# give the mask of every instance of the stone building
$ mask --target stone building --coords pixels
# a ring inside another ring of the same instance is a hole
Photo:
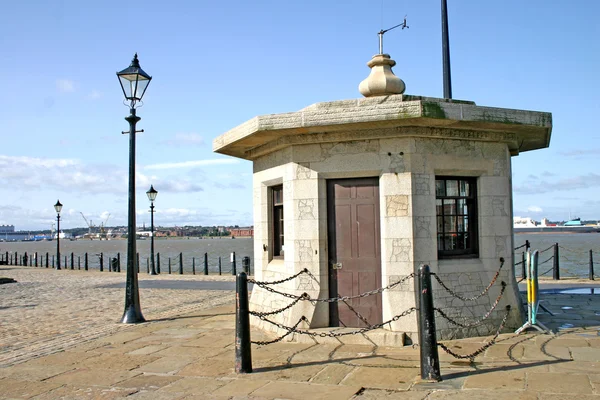
[[[421,264],[426,264],[455,291],[468,297],[481,293],[500,268],[500,257],[506,261],[497,284],[475,302],[464,302],[450,295],[434,282],[434,303],[449,315],[466,321],[479,320],[491,307],[500,292],[500,280],[509,284],[498,308],[484,324],[475,328],[458,329],[439,318],[436,323],[440,338],[487,335],[495,332],[504,314],[504,305],[513,305],[506,329],[518,328],[522,322],[522,313],[513,268],[513,244],[511,158],[527,151],[549,147],[551,127],[551,113],[478,106],[473,102],[408,95],[403,94],[405,85],[390,69],[396,64],[387,54],[377,54],[368,64],[372,72],[358,87],[364,98],[314,104],[296,112],[258,116],[214,139],[213,151],[253,161],[254,242],[255,274],[257,280],[275,280],[287,277],[306,268],[312,273],[278,286],[278,290],[299,295],[305,292],[313,298],[354,295],[391,284],[417,271]],[[273,319],[288,326],[294,325],[303,314],[309,319],[304,328],[357,327],[389,320],[417,303],[414,279],[379,294],[336,304],[301,302]],[[417,337],[417,314],[413,314],[383,326],[381,344],[397,344],[408,338],[414,341]],[[291,300],[255,287],[251,299],[251,309],[267,311],[285,306]],[[266,329],[277,329],[265,322],[252,318],[252,323]]]

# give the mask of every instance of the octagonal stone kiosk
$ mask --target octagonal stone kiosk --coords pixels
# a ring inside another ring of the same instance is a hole
[[[359,87],[365,98],[314,104],[297,112],[258,116],[214,139],[213,151],[253,161],[254,259],[256,281],[273,281],[290,277],[306,268],[311,273],[272,287],[279,292],[321,298],[355,295],[390,285],[418,271],[421,264],[428,264],[450,289],[466,298],[481,294],[505,261],[498,279],[486,294],[473,301],[463,301],[450,294],[434,280],[434,305],[462,323],[479,321],[492,307],[501,292],[501,280],[507,283],[506,291],[486,322],[474,328],[459,328],[436,315],[438,340],[494,334],[503,319],[506,305],[513,306],[504,331],[514,330],[523,324],[523,314],[514,273],[511,171],[511,157],[527,151],[548,147],[551,133],[551,113],[477,106],[474,102],[403,95],[404,85],[390,70],[394,64],[387,54],[376,55],[370,63],[371,74]],[[361,327],[387,321],[419,304],[416,279],[408,278],[401,284],[371,296],[333,303],[302,301],[269,319],[286,326],[294,326],[303,315],[308,319],[298,327],[323,332]],[[365,335],[353,336],[351,340],[396,345],[418,341],[417,315],[416,311]],[[293,300],[254,285],[250,301],[251,310],[266,312],[285,307]],[[287,333],[282,329],[252,316],[250,324],[265,330]]]

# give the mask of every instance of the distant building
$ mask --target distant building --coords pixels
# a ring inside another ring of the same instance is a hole
[[[234,228],[230,229],[231,235],[231,236],[238,237],[253,237],[254,235],[254,231],[253,227],[245,227],[241,228]]]
[[[0,233],[13,233],[15,232],[15,228],[14,225],[0,225]]]

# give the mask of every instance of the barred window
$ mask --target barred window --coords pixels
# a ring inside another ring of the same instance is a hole
[[[478,257],[477,206],[476,178],[437,176],[436,181],[436,205],[437,227],[438,258],[469,257]]]

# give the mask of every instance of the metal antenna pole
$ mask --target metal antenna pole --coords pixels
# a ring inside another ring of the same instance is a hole
[[[405,15],[403,22],[403,23],[397,25],[385,30],[381,30],[378,34],[379,38],[379,54],[383,54],[383,35],[387,32],[396,28],[401,27],[403,28],[401,29],[409,28],[408,24],[407,26],[406,16]]]
[[[444,98],[448,99],[452,99],[451,77],[450,60],[449,42],[448,25],[447,4],[447,0],[441,0],[442,28],[442,44],[443,66],[443,84]]]

